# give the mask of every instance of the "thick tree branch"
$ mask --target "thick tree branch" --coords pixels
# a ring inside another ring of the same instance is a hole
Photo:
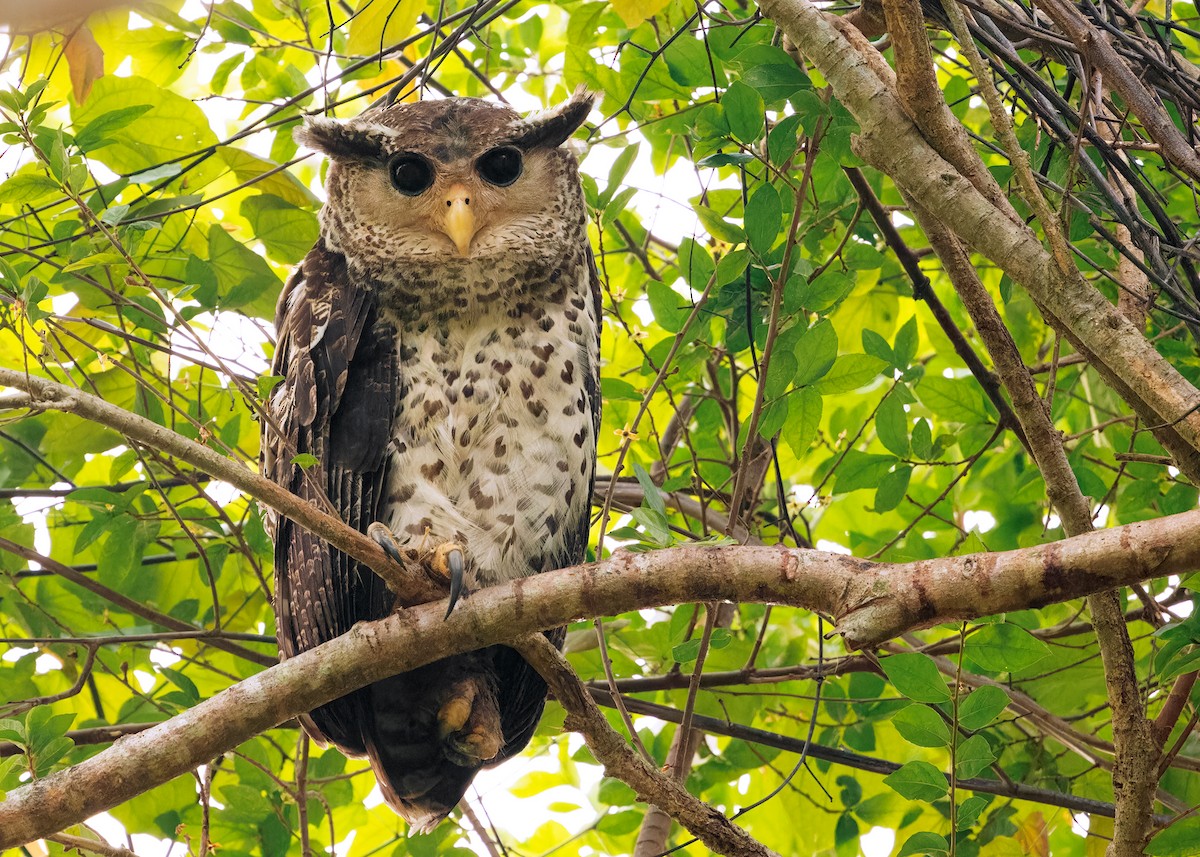
[[[890,566],[818,551],[760,547],[684,547],[642,554],[621,553],[603,562],[530,577],[474,593],[443,622],[444,606],[432,604],[404,610],[379,622],[361,623],[343,636],[252,677],[164,723],[122,739],[89,760],[11,792],[0,808],[0,850],[53,833],[191,770],[261,732],[356,688],[445,657],[589,617],[699,600],[771,601],[834,615],[838,630],[852,647],[873,645],[913,628],[1063,601],[1151,578],[1188,572],[1200,564],[1200,509],[1011,552],[960,556]]]

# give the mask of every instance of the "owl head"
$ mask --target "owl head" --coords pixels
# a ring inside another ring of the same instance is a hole
[[[469,97],[394,104],[345,121],[313,116],[295,133],[298,141],[331,157],[327,181],[328,201],[321,215],[322,235],[330,249],[343,253],[353,266],[384,272],[392,269],[435,266],[444,271],[486,265],[498,259],[535,261],[558,253],[557,243],[577,243],[586,222],[574,157],[562,145],[588,116],[595,95],[580,88],[565,102],[548,111],[524,117],[505,106]]]

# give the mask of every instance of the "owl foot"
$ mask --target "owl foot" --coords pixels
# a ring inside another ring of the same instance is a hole
[[[374,540],[393,561],[404,565],[415,560],[423,566],[429,576],[440,583],[449,581],[449,604],[444,618],[449,617],[460,597],[467,594],[464,586],[465,570],[465,558],[462,548],[454,542],[445,542],[438,545],[431,551],[424,550],[424,538],[421,547],[416,550],[402,547],[388,527],[377,521],[368,526],[367,535]]]
[[[451,695],[442,705],[437,714],[439,736],[445,744],[447,753],[452,757],[458,756],[467,765],[476,765],[493,759],[503,747],[503,738],[498,711],[494,703],[485,696],[479,697],[477,680],[468,679],[455,683],[450,690]]]
[[[366,534],[375,541],[392,560],[399,564],[404,564],[408,558],[405,555],[404,550],[396,540],[394,535],[388,527],[379,522],[374,522],[368,526]]]

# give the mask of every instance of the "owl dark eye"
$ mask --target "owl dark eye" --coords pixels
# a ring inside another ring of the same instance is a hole
[[[480,175],[488,182],[494,185],[502,187],[510,185],[520,177],[523,169],[522,155],[520,150],[511,146],[495,148],[481,156],[477,162],[477,168]]]
[[[422,156],[412,153],[400,153],[393,157],[389,164],[389,172],[393,186],[401,193],[407,196],[417,196],[424,192],[433,184],[434,174],[432,165]]]

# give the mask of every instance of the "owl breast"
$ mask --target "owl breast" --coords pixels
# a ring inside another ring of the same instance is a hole
[[[596,443],[592,397],[598,394],[593,378],[598,362],[595,315],[586,265],[573,281],[515,301],[503,300],[474,305],[462,314],[419,323],[398,321],[397,347],[402,388],[393,424],[385,522],[401,542],[413,546],[454,540],[466,549],[468,585],[483,586],[559,567],[587,514]]]

